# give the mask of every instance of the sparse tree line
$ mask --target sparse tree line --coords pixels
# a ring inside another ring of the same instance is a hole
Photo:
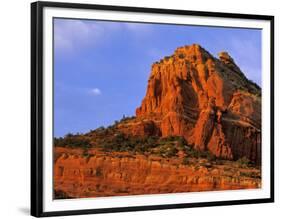
[[[187,165],[193,162],[194,159],[205,159],[209,162],[215,162],[218,164],[223,163],[222,159],[218,158],[209,151],[203,151],[195,150],[193,145],[188,145],[187,141],[181,136],[170,136],[166,137],[152,136],[129,136],[119,132],[116,126],[120,123],[131,119],[131,117],[124,117],[120,121],[116,121],[115,124],[106,128],[100,127],[85,134],[68,134],[63,137],[54,138],[54,146],[56,147],[79,148],[84,150],[85,154],[88,154],[88,149],[93,148],[98,148],[106,152],[116,151],[117,152],[125,152],[147,154],[151,154],[167,158],[176,157],[180,151],[185,153],[182,163],[183,165]],[[253,165],[247,157],[242,157],[235,162],[242,167]]]

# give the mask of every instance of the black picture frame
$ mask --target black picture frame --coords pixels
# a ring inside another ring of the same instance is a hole
[[[85,4],[69,3],[47,2],[35,2],[31,4],[31,215],[36,217],[55,216],[72,215],[89,214],[104,213],[153,210],[201,207],[230,205],[251,204],[274,202],[274,17],[266,15],[240,14],[216,12],[177,10],[154,8],[128,7],[118,6]],[[142,206],[113,208],[71,210],[63,211],[44,212],[43,207],[43,122],[43,72],[43,8],[48,7],[75,9],[88,9],[147,13],[178,15],[185,15],[224,18],[240,18],[258,20],[265,20],[270,22],[270,53],[271,57],[270,66],[271,70],[270,75],[270,89],[271,93],[270,100],[271,121],[270,126],[271,130],[270,135],[270,171],[270,198],[256,199],[219,201],[194,203],[188,203],[161,205]]]

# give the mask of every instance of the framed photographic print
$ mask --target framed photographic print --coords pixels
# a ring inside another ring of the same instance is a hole
[[[274,16],[256,15],[130,7],[48,2],[36,2],[31,4],[31,55],[32,100],[31,189],[31,214],[36,217],[179,208],[274,202],[274,41]]]

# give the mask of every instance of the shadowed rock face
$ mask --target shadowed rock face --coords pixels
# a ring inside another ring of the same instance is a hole
[[[236,159],[245,157],[259,164],[261,157],[260,150],[261,152],[261,90],[257,85],[247,79],[227,52],[221,52],[218,59],[214,57],[199,45],[195,44],[194,45],[181,47],[175,50],[174,54],[161,60],[153,64],[148,82],[146,94],[142,102],[140,107],[136,109],[137,121],[144,121],[139,125],[132,123],[134,135],[144,135],[157,134],[161,136],[177,135],[184,136],[188,143],[200,151],[209,150],[218,157],[222,157],[228,159]],[[127,133],[132,132],[128,128]]]

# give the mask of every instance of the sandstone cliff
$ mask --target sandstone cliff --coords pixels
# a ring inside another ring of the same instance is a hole
[[[229,159],[237,159],[245,156],[256,163],[260,163],[261,155],[261,136],[260,132],[261,128],[261,90],[257,85],[246,78],[234,61],[227,52],[221,52],[218,59],[214,57],[199,45],[195,44],[194,45],[181,47],[175,50],[174,54],[161,60],[153,64],[148,82],[146,94],[140,107],[136,109],[136,113],[138,120],[143,122],[138,126],[134,125],[133,134],[138,135],[148,135],[157,133],[161,136],[166,136],[175,135],[184,136],[186,140],[198,150],[209,150],[218,157]]]
[[[229,164],[219,165],[203,164],[204,160],[199,159],[190,164],[186,165],[182,165],[182,159],[176,158],[166,159],[155,156],[135,155],[131,155],[125,152],[119,153],[104,153],[94,150],[90,151],[90,156],[83,156],[82,151],[59,148],[55,151],[58,155],[54,168],[54,186],[56,193],[56,198],[73,198],[129,195],[170,193],[207,191],[224,190],[247,189],[260,188],[261,184],[260,177],[260,171],[257,169],[241,168]]]

